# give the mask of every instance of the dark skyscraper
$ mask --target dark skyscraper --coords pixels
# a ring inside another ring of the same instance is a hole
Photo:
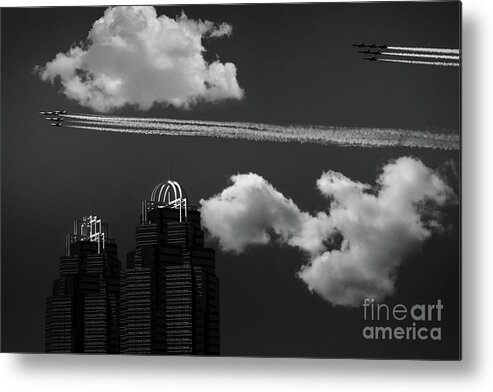
[[[179,184],[174,181],[167,181],[156,186],[151,194],[150,200],[142,202],[141,223],[136,230],[136,250],[127,254],[127,267],[122,276],[122,315],[121,330],[122,336],[121,353],[148,354],[178,354],[219,355],[219,283],[215,271],[215,254],[213,249],[204,247],[204,236],[200,223],[200,213],[196,208],[189,206],[187,196]]]
[[[117,258],[117,246],[113,239],[108,238],[108,225],[96,216],[90,215],[74,222],[74,234],[67,234],[65,255],[60,260],[60,277],[53,282],[53,294],[46,299],[46,352],[109,353],[119,353],[119,337],[120,275],[121,265]]]

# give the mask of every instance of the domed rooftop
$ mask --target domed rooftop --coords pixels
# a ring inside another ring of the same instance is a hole
[[[174,181],[168,180],[157,185],[152,192],[150,200],[154,202],[169,204],[171,204],[178,199],[183,199],[188,198],[185,191],[178,182]]]

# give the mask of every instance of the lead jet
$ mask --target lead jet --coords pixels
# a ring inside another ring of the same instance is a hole
[[[61,127],[63,125],[62,122],[56,122],[49,124],[52,126]]]
[[[371,56],[373,57],[367,57],[363,58],[364,60],[371,61],[377,61],[377,60],[376,56]]]
[[[378,51],[368,51],[369,54],[376,55],[380,55],[382,53],[381,50],[376,50]]]
[[[56,122],[60,122],[64,121],[64,118],[62,117],[47,117],[44,119],[49,121]]]
[[[361,51],[357,51],[357,53],[366,54],[370,54],[373,52],[369,50],[359,50]]]
[[[363,48],[367,46],[365,43],[360,43],[362,44],[352,44],[353,47]]]
[[[381,45],[377,45],[375,46],[381,49],[386,49],[387,47],[387,45],[385,44]]]

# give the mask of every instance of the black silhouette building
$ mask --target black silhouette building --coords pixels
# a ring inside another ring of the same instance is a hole
[[[74,234],[67,234],[65,256],[61,257],[60,262],[59,278],[53,282],[53,294],[46,299],[46,352],[103,353],[118,353],[120,341],[119,311],[120,301],[120,279],[121,265],[117,258],[117,246],[114,240],[108,238],[108,226],[96,216],[90,215],[74,222]]]
[[[122,274],[121,352],[131,354],[165,354],[220,355],[219,337],[219,283],[215,271],[215,254],[213,249],[204,247],[204,236],[200,223],[200,212],[188,205],[188,200],[184,191],[176,181],[168,181],[155,186],[150,198],[142,203],[141,223],[136,230],[136,250],[128,254],[126,269]]]

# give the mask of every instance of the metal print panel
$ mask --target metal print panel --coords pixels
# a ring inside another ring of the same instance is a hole
[[[22,352],[459,360],[461,356],[460,277],[461,3],[455,2],[380,2],[362,3],[104,7],[19,8],[1,9],[1,184],[2,352]]]

